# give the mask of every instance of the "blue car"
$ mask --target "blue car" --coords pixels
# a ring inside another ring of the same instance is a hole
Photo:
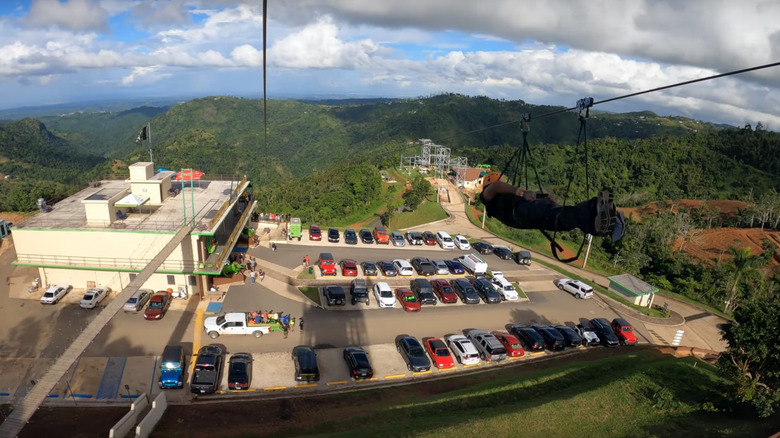
[[[445,260],[445,263],[452,274],[456,275],[460,275],[465,274],[465,269],[461,263],[459,261],[455,260]]]

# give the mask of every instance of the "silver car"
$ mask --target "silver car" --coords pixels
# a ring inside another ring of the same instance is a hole
[[[396,246],[401,247],[405,246],[405,241],[403,236],[400,232],[394,231],[389,234],[389,238],[393,245]]]
[[[154,293],[152,290],[146,289],[140,289],[134,293],[123,306],[123,310],[126,312],[137,312],[143,309],[144,306],[149,300]]]
[[[430,261],[432,262],[436,270],[436,274],[439,275],[449,275],[450,273],[449,269],[446,263],[442,260],[434,260]]]
[[[87,309],[92,309],[96,307],[108,295],[109,289],[102,287],[97,288],[92,288],[87,290],[84,295],[80,303],[80,307]]]

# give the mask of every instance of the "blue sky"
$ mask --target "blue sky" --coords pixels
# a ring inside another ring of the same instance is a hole
[[[268,47],[268,91],[270,97],[304,96],[415,97],[447,92],[524,100],[531,103],[573,106],[577,99],[590,95],[601,100],[663,85],[737,69],[780,61],[780,2],[756,0],[652,0],[571,2],[564,0],[398,0],[391,2],[340,0],[269,0]],[[0,109],[127,97],[149,98],[223,94],[256,96],[261,93],[262,1],[192,0],[12,0],[0,2]],[[606,111],[653,110],[662,115],[680,115],[732,125],[761,122],[773,130],[780,130],[780,67],[770,70],[616,102],[597,108]]]

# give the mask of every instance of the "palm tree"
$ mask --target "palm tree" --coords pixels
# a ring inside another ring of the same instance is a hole
[[[741,283],[743,279],[756,276],[760,274],[757,268],[767,263],[760,255],[756,256],[751,255],[751,247],[746,247],[739,249],[731,245],[727,251],[732,256],[731,260],[732,276],[731,275],[732,284],[728,299],[725,304],[723,312],[727,312],[734,307],[734,302]]]

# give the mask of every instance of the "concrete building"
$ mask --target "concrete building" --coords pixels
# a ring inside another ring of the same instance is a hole
[[[616,276],[608,277],[611,289],[619,293],[633,303],[639,306],[652,307],[654,296],[658,291],[658,288],[630,274],[622,274]]]
[[[254,203],[247,190],[251,186],[249,180],[176,180],[174,171],[155,171],[152,162],[140,162],[129,166],[130,176],[128,180],[106,180],[95,183],[49,208],[42,208],[40,213],[14,228],[14,241],[17,259],[13,264],[38,267],[42,285],[69,284],[78,289],[104,285],[116,291],[122,290],[178,232],[187,223],[193,222],[193,230],[145,283],[143,287],[157,290],[185,288],[190,295],[209,290],[212,276],[220,274],[254,208]]]

